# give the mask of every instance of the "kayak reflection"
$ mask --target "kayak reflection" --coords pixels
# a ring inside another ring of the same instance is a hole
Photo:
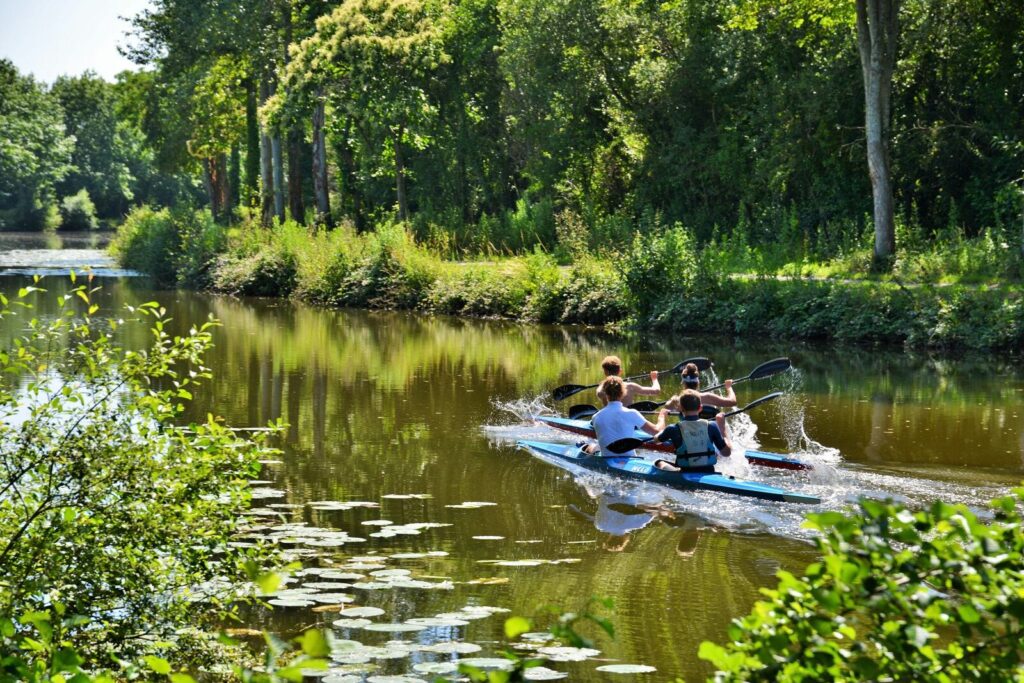
[[[673,511],[662,506],[643,502],[643,496],[612,493],[604,491],[597,492],[587,489],[596,504],[596,510],[590,514],[573,504],[568,507],[574,514],[593,523],[596,529],[606,535],[602,547],[611,552],[620,552],[626,548],[635,532],[646,527],[656,519],[667,526],[677,529],[680,533],[675,553],[681,557],[692,557],[695,553],[701,532],[709,528],[706,522],[697,516]]]

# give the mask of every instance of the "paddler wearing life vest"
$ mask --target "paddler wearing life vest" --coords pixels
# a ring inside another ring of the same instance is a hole
[[[621,402],[626,408],[635,402],[638,396],[655,396],[660,394],[661,390],[657,371],[650,371],[651,386],[645,387],[637,383],[623,381],[625,389]],[[617,356],[609,355],[603,359],[601,365],[606,377],[621,376],[622,372],[622,362]],[[597,389],[597,395],[603,405],[608,405],[609,399],[604,392],[602,383]]]
[[[622,439],[635,438],[635,430],[639,429],[653,436],[663,432],[665,428],[668,410],[663,408],[659,413],[657,424],[652,424],[638,411],[624,406],[622,401],[626,388],[626,383],[619,377],[614,375],[606,378],[602,383],[600,389],[608,399],[607,405],[594,415],[592,423],[598,442],[597,448],[592,445],[587,447],[587,452],[592,454],[600,450],[605,457],[616,456],[634,457],[636,452],[614,453],[607,450],[607,446]]]
[[[695,390],[687,389],[680,395],[679,400],[682,417],[678,423],[669,426],[655,436],[654,442],[670,442],[675,449],[676,459],[674,464],[664,460],[656,460],[655,465],[661,470],[713,473],[717,458],[715,447],[724,456],[731,455],[731,445],[724,416],[720,414],[716,415],[714,422],[700,418],[702,395]]]

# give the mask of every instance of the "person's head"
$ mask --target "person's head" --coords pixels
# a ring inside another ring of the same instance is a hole
[[[699,392],[691,389],[686,389],[680,396],[680,409],[683,414],[690,414],[699,413],[701,406],[701,400]]]
[[[616,356],[609,355],[604,358],[601,364],[603,370],[606,376],[613,376],[620,375],[622,371],[622,361]]]
[[[689,363],[684,368],[681,374],[681,380],[684,386],[689,389],[696,389],[699,385],[699,370],[695,363]]]
[[[623,380],[616,376],[608,376],[602,383],[600,388],[603,394],[607,397],[608,401],[620,401],[625,393],[625,388]]]

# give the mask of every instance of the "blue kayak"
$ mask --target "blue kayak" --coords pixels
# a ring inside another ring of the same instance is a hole
[[[646,481],[686,491],[697,490],[712,491],[779,502],[817,504],[821,502],[819,498],[792,492],[755,482],[739,480],[717,473],[670,472],[658,469],[650,462],[641,458],[595,456],[587,454],[578,446],[556,443],[529,441],[518,441],[517,445],[578,465],[592,471]]]
[[[780,454],[754,450],[748,450],[743,454],[750,464],[780,469],[797,470],[807,470],[814,469],[812,465]],[[576,420],[565,418],[545,416],[533,416],[533,419],[559,429],[591,438],[596,438],[595,432],[589,420]],[[672,454],[674,450],[671,444],[660,444],[648,443],[639,448]],[[641,430],[635,430],[634,434],[637,439],[650,442],[651,436]]]

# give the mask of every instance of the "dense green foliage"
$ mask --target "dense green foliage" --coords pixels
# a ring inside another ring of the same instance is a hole
[[[809,526],[822,532],[817,542],[823,558],[809,566],[802,578],[781,572],[779,583],[747,616],[733,622],[726,647],[705,641],[699,654],[719,669],[716,680],[739,681],[850,681],[873,680],[918,681],[1024,681],[1020,648],[1024,633],[1024,532],[1021,515],[1024,488],[1011,495],[993,502],[991,515],[980,516],[966,507],[936,502],[927,510],[911,511],[899,504],[862,500],[854,513],[829,512],[809,515]]]
[[[60,228],[70,230],[88,230],[97,228],[99,224],[96,215],[96,208],[87,190],[84,188],[73,195],[67,196],[62,200],[60,208],[61,222]]]
[[[1024,293],[1015,286],[903,284],[899,281],[848,281],[776,277],[772,274],[729,275],[728,263],[741,250],[735,243],[716,243],[698,247],[692,233],[680,227],[653,226],[648,236],[637,235],[622,254],[602,257],[578,257],[564,265],[544,251],[493,261],[454,262],[419,243],[403,224],[388,224],[362,235],[349,226],[312,234],[293,222],[265,230],[251,224],[232,232],[216,224],[208,212],[155,212],[145,207],[131,213],[115,244],[122,265],[156,275],[163,284],[206,284],[214,290],[240,295],[290,296],[322,305],[415,310],[458,315],[491,316],[542,322],[631,325],[673,334],[697,331],[777,337],[989,349],[1017,349],[1024,343]],[[935,259],[972,258],[964,246],[952,253],[928,252]],[[976,244],[976,257],[999,255]],[[759,269],[758,259],[749,255],[753,269]]]
[[[0,391],[0,566],[0,681],[122,680],[185,671],[200,674],[207,665],[227,662],[225,644],[195,627],[215,628],[233,614],[250,578],[273,591],[274,577],[261,571],[268,556],[263,549],[242,549],[227,543],[245,521],[241,514],[250,499],[247,481],[259,472],[258,460],[271,454],[261,438],[243,441],[214,419],[186,429],[175,425],[192,392],[211,377],[201,358],[210,345],[212,322],[172,337],[164,311],[154,302],[121,312],[101,312],[94,299],[97,290],[81,284],[29,320],[32,299],[41,300],[38,287],[23,288],[16,301],[0,301],[0,315],[24,317],[23,334],[6,342],[0,361],[4,379]],[[254,681],[283,681],[288,665],[274,663],[285,644],[273,640],[266,674],[235,673]],[[323,656],[323,639],[307,633],[302,644],[307,654]],[[295,666],[286,680],[302,679]],[[174,681],[193,681],[183,672]]]
[[[788,262],[843,257],[852,243],[863,250],[873,205],[864,152],[864,93],[851,6],[825,2],[763,3],[746,0],[682,0],[672,3],[508,0],[363,0],[230,3],[162,0],[136,18],[135,58],[154,67],[160,103],[178,137],[178,165],[201,163],[215,215],[224,216],[224,199],[244,186],[251,206],[262,205],[263,221],[286,218],[285,193],[292,220],[306,222],[300,208],[327,199],[317,160],[326,165],[334,189],[329,204],[335,222],[349,217],[361,230],[397,217],[412,219],[419,239],[453,251],[528,250],[537,244],[554,247],[556,217],[568,211],[578,218],[577,238],[597,246],[621,246],[635,227],[681,221],[704,243],[740,231],[748,247],[785,252]],[[898,223],[926,240],[982,236],[1007,246],[1020,262],[1024,182],[1024,80],[1024,12],[1019,3],[901,3],[889,132]]]
[[[66,134],[60,110],[54,98],[30,77],[21,76],[9,61],[0,59],[0,229],[22,228],[39,229],[56,224],[55,186],[68,172],[74,140]]]

